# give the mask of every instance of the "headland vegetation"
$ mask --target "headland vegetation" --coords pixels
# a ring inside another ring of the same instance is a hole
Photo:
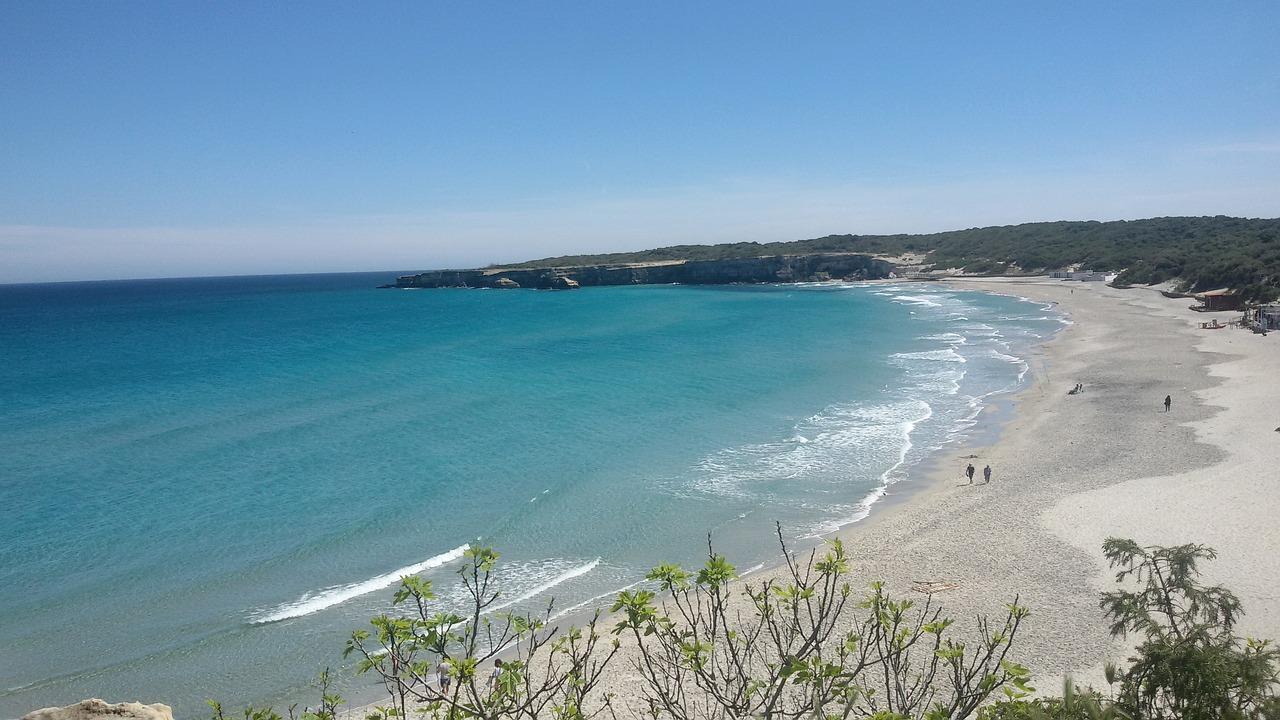
[[[437,271],[400,277],[399,287],[496,286],[503,277],[522,287],[549,287],[553,277],[567,277],[581,284],[777,282],[884,278],[892,272],[920,277],[940,275],[1033,275],[1066,268],[1119,274],[1115,281],[1122,285],[1147,285],[1171,281],[1184,292],[1231,288],[1250,300],[1270,300],[1280,295],[1280,220],[1212,216],[1204,217],[1164,217],[1125,221],[1063,221],[974,228],[927,234],[860,235],[844,234],[784,242],[670,246],[636,252],[559,256],[468,271]]]

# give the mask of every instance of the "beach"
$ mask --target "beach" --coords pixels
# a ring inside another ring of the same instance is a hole
[[[953,286],[1007,293],[1058,304],[1074,323],[1037,350],[1030,383],[1014,400],[1014,414],[992,447],[960,447],[939,457],[920,492],[842,533],[857,559],[855,572],[863,579],[883,579],[891,592],[909,594],[913,580],[946,581],[959,587],[935,596],[961,621],[978,613],[997,614],[1014,595],[1034,613],[1015,653],[1036,675],[1039,688],[1054,691],[1065,674],[1101,686],[1103,662],[1125,658],[1129,643],[1110,638],[1098,606],[1099,593],[1115,585],[1100,552],[1107,536],[1131,538],[1144,545],[1209,544],[1221,557],[1203,567],[1207,579],[1237,591],[1247,613],[1239,629],[1250,636],[1280,638],[1280,536],[1273,520],[1280,515],[1280,486],[1274,469],[1280,464],[1280,403],[1273,383],[1280,369],[1280,351],[1274,340],[1237,329],[1200,330],[1206,316],[1187,309],[1191,300],[1166,298],[1150,289],[1115,289],[1096,282],[951,280]],[[991,485],[967,485],[962,470],[970,460],[978,469],[989,463],[994,471]],[[1165,394],[1174,397],[1171,412],[1162,412]],[[1077,382],[1085,385],[1083,394],[1067,395]]]
[[[1133,641],[1110,637],[1098,597],[1115,584],[1100,550],[1106,537],[1129,537],[1144,545],[1204,543],[1219,551],[1219,558],[1201,567],[1207,580],[1237,592],[1247,612],[1237,629],[1250,637],[1280,638],[1280,536],[1273,519],[1280,516],[1280,486],[1274,470],[1280,462],[1280,402],[1269,384],[1280,372],[1280,349],[1273,339],[1234,328],[1202,331],[1198,324],[1211,317],[1188,310],[1189,299],[1168,299],[1151,288],[1117,289],[1101,284],[1040,279],[952,279],[946,285],[1018,296],[1055,305],[1072,323],[1035,350],[1025,387],[1005,403],[988,404],[986,424],[988,444],[952,446],[889,491],[868,517],[837,532],[853,559],[851,582],[856,589],[879,579],[890,594],[924,600],[912,586],[921,581],[945,583],[950,589],[934,594],[961,638],[971,635],[975,615],[1001,616],[1013,598],[1031,610],[1010,658],[1030,668],[1039,693],[1060,693],[1064,676],[1105,691],[1104,663],[1127,658]],[[641,681],[631,665],[639,656],[626,638],[603,686],[621,717],[644,715]],[[738,582],[783,581],[786,569],[775,564]],[[971,461],[979,472],[970,486],[963,470]],[[981,467],[993,468],[992,482],[983,485]],[[1164,412],[1164,396],[1172,396],[1172,410]],[[1067,394],[1079,382],[1083,393]]]
[[[1014,598],[1032,611],[1010,657],[1030,668],[1040,692],[1059,693],[1064,676],[1104,690],[1103,663],[1124,660],[1133,643],[1110,636],[1097,601],[1114,584],[1100,549],[1109,536],[1131,538],[1145,545],[1204,543],[1217,549],[1220,558],[1201,567],[1207,580],[1235,590],[1247,611],[1238,630],[1252,637],[1280,638],[1280,535],[1273,520],[1280,515],[1280,486],[1274,469],[1280,464],[1280,403],[1272,383],[1280,371],[1280,350],[1275,340],[1238,329],[1200,330],[1206,316],[1187,309],[1191,300],[1166,298],[1149,288],[1119,290],[1101,284],[1038,279],[954,279],[946,284],[1055,303],[1073,323],[1035,351],[1027,386],[1012,399],[1012,415],[989,446],[953,447],[942,451],[926,471],[890,488],[886,500],[866,519],[838,533],[852,556],[855,588],[880,579],[891,594],[924,599],[912,586],[919,581],[947,582],[955,588],[934,595],[964,637],[977,614],[1000,616]],[[617,668],[606,689],[616,693],[615,705],[639,714],[638,684],[630,671]],[[746,578],[753,583],[785,575],[777,566]],[[962,471],[970,461],[979,471],[971,486]],[[981,467],[993,467],[992,483],[982,484]],[[1164,396],[1173,396],[1172,411],[1164,413]],[[1084,383],[1084,393],[1067,394],[1078,383]]]
[[[694,414],[726,401],[729,392],[742,393],[738,404],[760,401],[760,388],[774,388],[787,405],[812,406],[851,382],[865,383],[853,392],[870,398],[883,381],[850,363],[863,341],[855,324],[833,333],[832,318],[851,318],[859,323],[883,323],[901,331],[902,352],[888,356],[888,364],[908,364],[913,380],[895,406],[879,398],[851,424],[837,424],[839,408],[786,431],[796,437],[740,450],[742,428],[735,425],[720,430],[732,442],[713,442],[729,451],[709,456],[718,478],[775,483],[783,489],[797,465],[781,465],[781,460],[818,460],[825,484],[845,505],[813,507],[816,496],[788,505],[761,506],[759,498],[720,492],[701,497],[707,516],[691,514],[689,495],[662,495],[621,505],[645,510],[628,510],[620,522],[604,524],[609,530],[584,539],[605,537],[618,545],[605,562],[599,546],[559,552],[562,562],[538,561],[540,556],[520,549],[542,536],[531,536],[522,544],[493,539],[525,584],[513,585],[511,603],[557,597],[556,609],[572,609],[555,623],[560,626],[586,621],[592,605],[609,607],[602,589],[634,582],[648,565],[622,566],[616,559],[631,553],[647,563],[656,556],[675,561],[674,551],[688,551],[679,560],[696,565],[700,538],[711,529],[718,545],[750,583],[781,577],[781,555],[769,549],[769,524],[780,518],[790,537],[801,537],[835,519],[860,517],[848,499],[868,491],[859,484],[875,477],[854,466],[873,454],[878,445],[850,446],[845,455],[832,455],[847,438],[886,438],[883,428],[914,429],[915,448],[887,445],[895,454],[879,456],[881,477],[894,480],[866,517],[836,530],[852,560],[851,586],[858,590],[879,579],[894,596],[924,599],[914,585],[928,581],[948,588],[932,596],[956,622],[954,631],[961,639],[973,631],[975,614],[1000,616],[1013,598],[1033,611],[1010,657],[1031,669],[1042,692],[1060,692],[1062,676],[1070,674],[1083,683],[1101,685],[1103,662],[1124,659],[1130,643],[1109,636],[1097,599],[1112,583],[1101,554],[1102,539],[1113,536],[1131,538],[1143,544],[1206,543],[1220,551],[1220,559],[1203,566],[1207,579],[1235,590],[1247,611],[1239,630],[1255,637],[1280,638],[1280,602],[1273,586],[1280,573],[1280,554],[1272,519],[1280,515],[1280,488],[1276,488],[1274,467],[1280,459],[1280,417],[1275,391],[1266,385],[1280,367],[1274,339],[1235,329],[1200,329],[1205,319],[1234,319],[1234,314],[1203,315],[1188,310],[1189,300],[1170,300],[1151,288],[1115,289],[1100,283],[1065,282],[1042,278],[952,278],[940,283],[869,283],[851,287],[823,286],[795,293],[784,286],[715,293],[679,290],[606,290],[582,303],[567,295],[504,295],[485,293],[361,295],[353,299],[344,289],[302,292],[282,309],[312,315],[314,303],[328,298],[343,307],[362,300],[361,313],[380,313],[387,323],[413,323],[406,313],[437,314],[433,304],[476,303],[476,313],[494,315],[490,302],[501,302],[515,324],[550,316],[542,305],[521,308],[521,302],[563,304],[562,312],[574,309],[596,313],[610,303],[617,312],[634,306],[660,320],[693,301],[729,308],[717,332],[699,331],[689,337],[718,338],[713,349],[686,352],[688,363],[704,365],[709,352],[723,352],[727,328],[752,328],[740,336],[741,349],[724,357],[755,357],[760,365],[752,371],[764,379],[787,377],[787,384],[741,383],[742,371],[713,373],[687,396],[687,428],[709,429],[709,419]],[[398,570],[364,574],[367,560],[353,556],[351,570],[338,574],[338,578],[371,578],[362,583],[336,585],[324,592],[302,594],[302,601],[288,602],[299,594],[278,592],[271,583],[253,583],[262,600],[246,603],[239,592],[221,612],[233,619],[234,638],[279,638],[279,653],[304,644],[319,655],[339,646],[328,634],[346,634],[380,608]],[[539,519],[563,506],[577,518],[598,518],[617,503],[602,499],[646,487],[626,474],[605,485],[599,471],[590,471],[593,482],[560,488],[516,472],[510,477],[524,484],[506,492],[519,500],[520,518]],[[361,350],[368,338],[348,338],[352,353],[335,355],[321,370],[340,375],[351,357],[379,368],[378,376],[404,384],[399,396],[427,392],[406,369],[420,364],[417,354],[379,356],[372,361]],[[640,679],[632,668],[636,651],[625,641],[602,690],[614,694],[614,704],[621,715],[643,715]],[[121,680],[142,700],[172,702],[181,667],[169,667],[162,672],[137,670],[148,687]],[[451,588],[458,550],[446,552],[453,543],[425,543],[434,554],[424,561],[413,547],[403,555],[437,574],[438,587]],[[645,407],[646,395],[620,397],[613,383],[595,382],[602,393],[594,404],[604,408],[623,401],[628,413],[607,413],[602,418],[624,418],[634,424],[636,407]],[[681,454],[681,436],[659,430],[644,437],[655,453],[647,465]],[[299,675],[306,684],[321,662],[298,656],[290,664],[260,673],[272,682]],[[915,412],[922,397],[933,405],[927,415],[947,420],[930,435],[916,425],[920,415],[885,413],[899,408]],[[778,469],[778,477],[750,478],[739,477],[756,466],[728,463],[739,456],[754,461],[764,450],[765,468]],[[1005,356],[996,350],[995,329],[979,322],[1002,324],[1001,331],[1025,334]],[[931,454],[932,445],[980,406],[977,423]],[[580,515],[569,489],[602,493],[590,515]],[[386,379],[358,385],[347,393],[352,398],[387,395]],[[52,686],[34,688],[54,701],[85,696],[79,687],[64,693]],[[573,429],[589,422],[583,409],[594,405],[579,400],[577,413],[558,416]],[[729,414],[739,424],[765,414],[772,405],[755,405],[752,410]],[[778,321],[777,334],[778,338],[761,338],[760,315]],[[908,464],[898,474],[892,461],[899,449],[905,460],[913,451],[925,460]],[[610,438],[600,414],[591,416],[592,438]],[[564,375],[566,392],[581,392],[584,385],[573,373]],[[626,441],[627,423],[608,446],[635,448],[635,441]],[[1033,300],[1032,304],[996,299],[978,292],[953,292],[947,290],[979,291]],[[572,357],[591,366],[608,365],[580,350]],[[974,485],[966,482],[963,469],[970,462],[979,470]],[[804,356],[815,367],[803,383],[798,370]],[[465,437],[510,438],[512,432],[467,433]],[[548,352],[547,364],[553,368],[567,362],[559,352]],[[387,415],[388,428],[404,428],[404,415]],[[458,382],[443,385],[448,392],[476,379],[464,374]],[[375,700],[368,692],[349,696],[354,705]],[[303,587],[325,587],[306,570]],[[704,483],[709,489],[741,489],[740,484]],[[970,392],[987,398],[970,407],[963,402]],[[238,452],[245,439],[232,435],[226,445]],[[989,464],[993,471],[991,484],[982,483],[982,467]],[[315,495],[317,475],[308,475],[307,496]],[[969,368],[967,384],[961,392],[958,368]],[[653,546],[658,521],[666,547]],[[208,693],[234,704],[238,699],[224,691]],[[385,325],[369,325],[371,337],[387,333]],[[314,432],[317,443],[329,436],[326,424]],[[1022,372],[1019,392],[1001,394],[999,387],[1014,387]],[[287,503],[299,512],[311,512],[302,500]],[[471,455],[501,457],[494,452],[473,448]],[[726,376],[740,381],[713,385],[710,380]],[[220,419],[224,411],[210,406],[210,421]],[[665,373],[677,375],[704,371],[676,368]],[[466,538],[461,529],[444,535],[444,539]],[[777,514],[792,506],[806,509],[788,516]],[[943,331],[947,326],[972,335],[972,346],[963,334]],[[600,320],[586,318],[580,323],[614,327]],[[305,343],[298,343],[298,355],[312,356]],[[228,687],[240,687],[238,678],[220,680]],[[1067,394],[1076,383],[1083,383],[1084,393]],[[1172,396],[1171,412],[1164,413],[1164,396]],[[710,521],[726,515],[734,519],[716,526]],[[758,545],[741,542],[748,529]],[[206,443],[210,432],[188,433]],[[367,413],[352,413],[349,418],[369,421]],[[560,527],[540,520],[533,529]],[[352,550],[365,544],[345,542],[340,547]],[[243,294],[243,302],[257,302],[252,292]],[[670,351],[653,356],[654,363],[672,355]],[[420,527],[439,531],[439,520]],[[796,547],[812,547],[813,539],[803,539]],[[512,525],[505,532],[512,538],[520,525]],[[685,454],[695,457],[704,453],[696,447]],[[331,396],[336,386],[331,381],[324,389]],[[381,438],[394,437],[390,429],[377,434]],[[354,476],[344,475],[337,492]],[[364,716],[359,707],[352,707],[352,716]],[[872,328],[878,338],[894,337]],[[957,316],[964,308],[974,319]],[[558,350],[560,342],[549,342],[546,347]],[[457,517],[472,522],[475,516],[463,514]],[[562,330],[549,327],[549,338]],[[155,625],[154,632],[164,633],[164,625]],[[670,400],[657,407],[671,410]],[[370,551],[384,553],[375,542]],[[419,493],[431,489],[419,482]],[[797,388],[809,394],[796,398]],[[88,674],[83,682],[98,683]],[[486,478],[493,471],[478,469]],[[498,377],[490,369],[484,377]],[[797,520],[813,524],[795,526]]]

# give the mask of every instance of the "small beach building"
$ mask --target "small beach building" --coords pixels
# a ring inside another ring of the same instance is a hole
[[[1194,298],[1201,304],[1190,308],[1202,312],[1211,312],[1239,310],[1242,306],[1242,298],[1232,290],[1224,288],[1205,292],[1194,295]]]
[[[1088,282],[1101,281],[1106,281],[1107,273],[1091,271],[1069,270],[1055,270],[1050,275],[1051,278]]]
[[[1280,304],[1261,305],[1257,310],[1257,322],[1259,327],[1264,330],[1280,330]]]

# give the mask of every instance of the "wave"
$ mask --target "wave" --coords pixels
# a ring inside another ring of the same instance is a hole
[[[967,361],[964,357],[955,351],[951,346],[946,349],[916,352],[894,353],[891,357],[897,359],[909,359],[954,362],[963,363]]]
[[[1025,364],[1026,362],[1023,358],[1016,356],[989,349],[988,353],[992,358],[1009,363],[1020,364]]]
[[[968,343],[967,339],[963,334],[948,332],[939,334],[929,335],[919,337],[918,339],[939,342],[943,342],[949,345],[964,345]]]
[[[489,608],[489,612],[494,612],[531,599],[567,581],[590,572],[601,564],[602,558],[598,557],[593,561],[566,571],[544,583],[535,587],[511,600]]]
[[[295,601],[283,604],[251,618],[253,624],[265,624],[309,615],[358,597],[391,586],[404,577],[414,575],[458,559],[471,547],[465,544],[412,565],[356,583],[331,587],[314,593],[307,593]]]
[[[621,592],[631,589],[650,581],[643,579],[625,586],[595,596],[559,611],[553,614],[549,619],[553,621],[585,607],[590,604],[603,599],[612,597]]]
[[[880,475],[878,485],[857,503],[855,512],[849,516],[828,521],[820,524],[808,538],[819,537],[836,531],[845,526],[865,519],[869,515],[873,504],[886,495],[889,487],[905,477],[905,470],[909,463],[910,452],[914,446],[912,435],[918,425],[932,418],[934,414],[933,407],[927,402],[917,399],[918,407],[923,407],[923,414],[917,417],[904,420],[898,424],[898,429],[901,434],[902,443],[899,450],[897,461]]]
[[[917,305],[927,307],[942,307],[942,303],[938,302],[929,296],[921,295],[895,295],[891,298],[904,304]]]

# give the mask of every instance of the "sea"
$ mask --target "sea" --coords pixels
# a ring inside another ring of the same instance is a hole
[[[393,586],[403,574],[431,578],[445,610],[464,601],[455,572],[468,546],[494,546],[501,554],[498,576],[505,610],[546,610],[559,617],[601,604],[661,561],[697,566],[711,541],[744,575],[779,559],[775,522],[791,547],[804,548],[875,511],[878,498],[910,491],[913,470],[982,430],[983,410],[1026,383],[1031,351],[1066,322],[1052,307],[1013,297],[922,283],[602,287],[570,291],[377,289],[397,272],[0,286],[0,719],[89,697],[169,703],[179,719],[208,717],[208,698],[232,707],[309,701],[318,671],[330,667],[348,699],[370,699],[371,678],[355,675],[340,651],[351,632],[392,607]]]

